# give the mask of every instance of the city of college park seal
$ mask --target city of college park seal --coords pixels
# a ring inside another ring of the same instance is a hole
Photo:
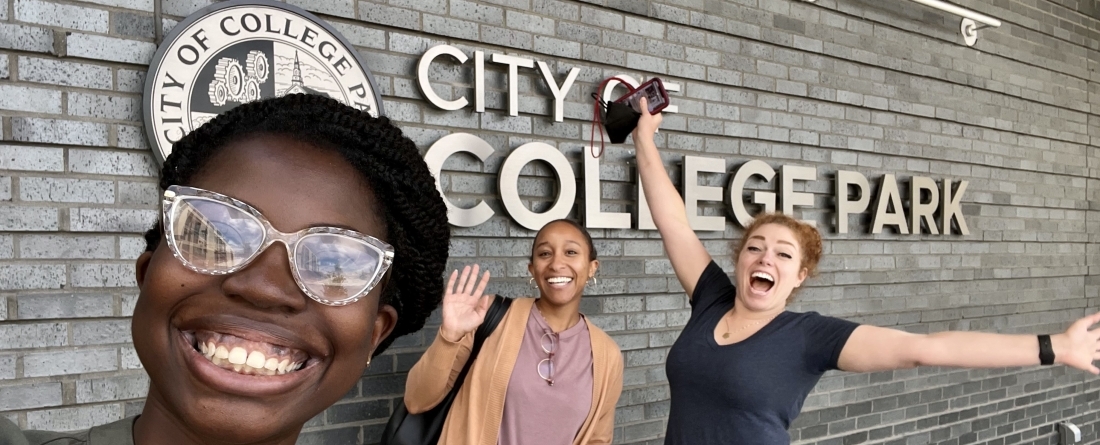
[[[308,12],[294,6],[267,0],[232,0],[214,4],[191,15],[178,24],[164,40],[156,52],[146,77],[143,104],[146,135],[160,164],[171,152],[173,143],[219,114],[241,104],[260,99],[299,93],[324,95],[377,116],[383,113],[381,98],[372,75],[354,47],[330,25]]]

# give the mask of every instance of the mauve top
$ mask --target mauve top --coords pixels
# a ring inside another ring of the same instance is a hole
[[[502,445],[530,444],[535,437],[539,444],[553,445],[558,444],[567,445],[573,443],[588,414],[592,403],[593,379],[593,364],[591,342],[587,324],[583,320],[556,335],[533,304],[517,359],[507,389],[498,443]],[[541,341],[544,333],[552,333],[557,341],[553,361],[552,387],[538,373],[538,364],[549,355],[542,348]]]

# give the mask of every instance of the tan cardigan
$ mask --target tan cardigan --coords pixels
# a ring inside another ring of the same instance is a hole
[[[515,300],[493,333],[488,337],[458,393],[443,428],[439,445],[497,445],[504,403],[509,382],[519,351],[534,299],[520,298]],[[611,444],[613,437],[615,407],[622,390],[623,360],[617,344],[605,333],[585,318],[590,334],[593,357],[593,392],[590,410],[573,444]],[[437,333],[435,340],[408,374],[404,402],[410,413],[425,412],[438,404],[450,390],[466,362],[473,344],[473,334],[468,334],[458,342],[450,342]]]

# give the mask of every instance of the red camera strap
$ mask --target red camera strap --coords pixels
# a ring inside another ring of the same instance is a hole
[[[596,92],[592,94],[594,101],[592,127],[590,133],[590,144],[593,157],[598,159],[602,154],[605,147],[605,135],[602,123],[601,113],[601,107],[605,110],[607,105],[599,92],[603,91],[611,80],[617,80],[629,90],[627,94],[637,91],[627,82],[623,79],[617,76],[613,76],[602,81],[598,86]],[[599,150],[596,149],[595,140],[595,133],[598,127],[600,135],[600,141]]]

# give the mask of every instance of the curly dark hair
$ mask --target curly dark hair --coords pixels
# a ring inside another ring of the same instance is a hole
[[[161,169],[159,187],[163,190],[172,185],[187,185],[221,149],[244,138],[264,134],[285,136],[338,152],[360,173],[379,199],[387,232],[385,240],[394,247],[395,255],[389,282],[384,289],[380,302],[395,307],[398,317],[394,331],[379,344],[373,355],[381,354],[397,337],[418,331],[441,300],[443,292],[443,273],[449,249],[450,232],[445,204],[435,185],[435,181],[413,142],[385,117],[375,117],[330,98],[315,95],[293,94],[244,104],[222,114],[176,142]],[[148,251],[153,251],[164,238],[161,221],[144,234]]]

